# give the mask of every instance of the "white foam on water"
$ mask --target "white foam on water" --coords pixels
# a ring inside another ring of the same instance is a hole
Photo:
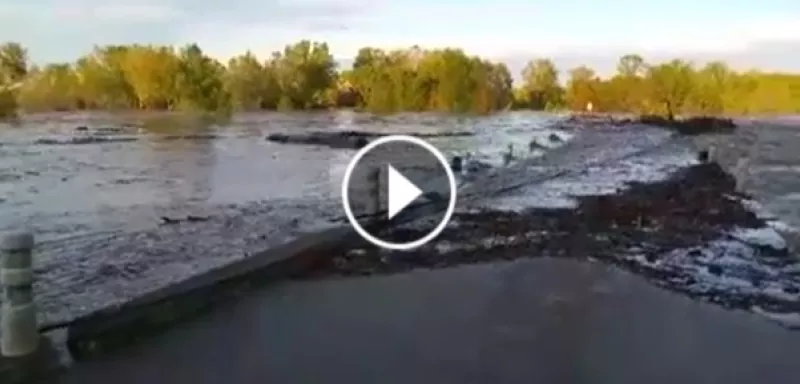
[[[471,148],[467,151],[471,153],[473,159],[497,168],[504,167],[504,154],[508,152],[508,144],[512,145],[515,161],[543,156],[550,150],[560,147],[575,138],[574,134],[538,124],[528,126],[511,128],[503,130],[494,129],[482,132],[477,132],[476,138],[479,146]],[[529,150],[529,143],[535,139],[544,149]],[[465,155],[463,148],[447,154],[451,155]],[[561,140],[555,141],[550,141],[550,135],[556,135]]]
[[[792,233],[796,233],[800,232],[800,229],[797,228],[789,224],[782,221],[774,220],[776,221],[772,221],[768,222],[768,225],[772,228],[778,231],[783,232]]]
[[[726,197],[732,200],[737,201],[744,206],[744,208],[753,213],[758,218],[767,222],[767,226],[778,232],[789,233],[796,233],[800,232],[800,229],[778,218],[778,216],[773,213],[759,202],[755,200],[745,199],[734,196],[728,196]]]
[[[776,250],[784,250],[787,248],[787,244],[783,237],[774,229],[770,227],[765,227],[763,228],[738,228],[731,232],[731,236],[739,240],[749,244],[761,247],[769,247]]]
[[[615,194],[626,188],[631,182],[653,182],[666,179],[675,172],[681,169],[697,163],[694,154],[687,150],[654,152],[648,153],[611,164],[602,166],[592,166],[575,173],[519,189],[510,194],[486,201],[481,206],[488,209],[510,211],[520,211],[531,208],[573,208],[577,206],[576,197],[582,196]]]
[[[733,196],[726,196],[727,198],[735,201],[739,201],[744,207],[744,208],[753,213],[759,218],[765,220],[770,220],[775,219],[775,215],[768,211],[762,204],[755,200],[743,199]]]
[[[751,169],[752,172],[785,172],[800,173],[800,165],[760,165],[758,166],[753,166]]]
[[[786,326],[793,326],[794,319],[800,319],[800,312],[796,311],[800,303],[800,262],[791,263],[788,259],[770,262],[760,251],[752,246],[750,241],[755,242],[760,246],[785,246],[779,235],[769,228],[758,229],[735,229],[730,236],[740,236],[748,239],[747,243],[722,237],[703,246],[684,249],[677,249],[650,260],[640,253],[634,252],[623,257],[642,266],[663,272],[668,278],[661,282],[665,286],[716,301],[731,302],[769,302],[771,306],[780,310],[767,310],[756,304],[751,307],[752,310]]]

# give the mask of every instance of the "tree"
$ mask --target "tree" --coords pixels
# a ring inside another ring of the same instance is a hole
[[[175,83],[175,90],[176,94],[173,98],[174,105],[181,109],[192,110],[227,112],[231,110],[231,97],[224,85],[225,69],[219,62],[206,56],[195,43],[182,48],[178,56]]]
[[[123,67],[129,51],[127,46],[107,46],[105,47],[95,47],[93,52],[78,59],[75,66],[75,70],[79,84],[79,96],[88,108],[98,109],[113,109],[134,108],[138,106],[138,100],[133,88],[126,78]]]
[[[121,67],[125,78],[131,86],[136,97],[136,106],[140,109],[171,109],[176,101],[176,76],[179,66],[179,60],[174,53],[173,48],[165,47],[134,45],[125,52]]]
[[[668,119],[673,120],[676,112],[681,112],[693,88],[695,75],[691,64],[678,59],[669,62],[650,67],[647,72],[647,82],[650,89],[650,96],[652,101],[661,108],[659,111],[665,113]]]
[[[28,57],[27,50],[21,44],[14,42],[8,42],[0,45],[0,84],[5,85],[10,85],[20,81],[28,74]]]
[[[606,87],[607,95],[603,101],[615,110],[626,112],[642,112],[645,108],[647,93],[644,77],[647,73],[649,67],[642,57],[636,54],[627,54],[620,58],[617,65],[617,74],[611,79],[610,84]]]
[[[767,114],[800,113],[800,74],[757,71],[737,72],[722,62],[705,63],[698,71],[688,62],[675,60],[650,66],[638,53],[627,54],[619,59],[616,73],[610,78],[600,78],[591,67],[579,66],[570,70],[565,88],[559,83],[559,70],[550,59],[531,60],[522,72],[522,82],[515,88],[507,66],[454,48],[426,49],[416,46],[388,51],[375,47],[365,47],[359,50],[352,67],[339,72],[328,46],[324,42],[299,41],[263,60],[248,52],[232,58],[226,66],[205,54],[199,46],[191,44],[178,49],[171,46],[134,44],[97,47],[74,62],[45,64],[40,67],[28,63],[28,51],[18,43],[0,44],[0,116],[12,116],[18,111],[93,109],[111,110],[118,109],[174,110],[200,112],[226,112],[230,110],[301,109],[332,107],[352,107],[376,113],[411,111],[482,114],[510,108],[551,109],[566,107],[582,110],[590,101],[598,111],[662,114],[670,118],[679,113],[716,114]]]
[[[594,105],[598,104],[597,93],[599,82],[593,69],[584,66],[580,66],[570,70],[570,79],[567,84],[565,96],[568,107],[572,110],[583,110],[589,102]]]
[[[549,59],[537,59],[529,62],[523,70],[522,75],[523,81],[522,88],[527,99],[525,104],[531,108],[541,110],[560,105],[562,102],[562,91],[558,83],[558,71],[554,63]]]
[[[273,69],[267,63],[262,64],[257,57],[248,51],[244,54],[230,59],[225,79],[226,87],[231,96],[232,104],[235,108],[242,110],[275,109],[281,97],[280,85]]]
[[[282,95],[285,100],[283,104],[296,108],[306,109],[324,106],[326,91],[336,84],[336,63],[328,48],[328,44],[304,40],[295,44],[286,46],[282,54],[275,55],[273,64],[282,91]]]
[[[732,78],[732,72],[725,63],[717,61],[708,63],[699,71],[695,74],[693,90],[691,96],[691,103],[694,111],[705,114],[721,114],[725,109],[725,95],[730,93],[728,88],[731,86]]]
[[[647,66],[643,58],[637,54],[626,54],[619,59],[617,66],[617,74],[622,77],[642,77],[647,72]]]
[[[21,108],[28,111],[44,111],[48,110],[65,111],[71,110],[81,107],[79,100],[79,82],[75,72],[70,63],[48,64],[41,70],[30,73],[30,77],[19,90],[18,100]]]

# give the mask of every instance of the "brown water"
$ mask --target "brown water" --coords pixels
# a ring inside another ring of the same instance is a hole
[[[338,129],[396,132],[411,131],[422,132],[475,131],[478,137],[433,139],[434,144],[449,153],[482,147],[489,157],[505,148],[506,143],[515,141],[514,134],[542,126],[551,117],[527,113],[517,113],[485,118],[460,118],[432,115],[403,115],[382,119],[347,112],[310,114],[252,114],[238,116],[226,125],[199,126],[195,124],[181,125],[167,120],[142,129],[142,120],[153,116],[116,116],[99,114],[34,116],[25,120],[17,127],[0,127],[0,230],[33,229],[41,239],[101,231],[147,228],[157,224],[159,216],[172,211],[178,214],[214,207],[264,202],[295,204],[309,204],[337,198],[342,172],[353,151],[277,144],[263,140],[269,132],[296,132],[305,130]],[[61,144],[73,138],[89,135],[111,141],[85,144]],[[87,133],[75,132],[75,126],[84,125],[101,131]],[[112,132],[103,129],[120,127],[120,131]]]
[[[354,151],[319,147],[276,144],[263,139],[268,133],[328,129],[361,130],[383,132],[472,132],[476,135],[429,140],[446,153],[469,151],[490,164],[500,165],[502,152],[510,142],[524,149],[532,135],[547,135],[546,125],[555,117],[523,112],[480,118],[462,118],[424,114],[380,118],[345,112],[306,114],[254,114],[237,116],[232,122],[222,125],[203,125],[159,119],[160,124],[144,123],[154,116],[70,115],[36,116],[23,120],[19,126],[0,127],[0,231],[27,229],[37,234],[37,295],[44,322],[63,320],[134,296],[281,243],[310,230],[332,225],[331,220],[343,216],[339,195],[342,174]],[[184,217],[188,215],[207,216],[210,221],[159,226],[161,216]],[[71,139],[101,136],[106,141],[75,144]],[[76,132],[76,126],[89,126],[89,132]]]

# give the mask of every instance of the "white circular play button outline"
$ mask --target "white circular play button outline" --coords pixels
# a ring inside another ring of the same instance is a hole
[[[457,190],[455,176],[447,160],[439,150],[426,141],[416,137],[405,135],[391,135],[382,137],[371,142],[357,152],[348,165],[344,174],[341,193],[343,206],[346,216],[351,225],[362,238],[379,247],[392,250],[410,250],[422,246],[435,238],[443,231],[453,215],[457,198]],[[356,220],[349,203],[349,184],[353,171],[360,160],[371,150],[381,145],[392,142],[403,142],[420,146],[435,156],[446,173],[450,189],[449,199],[445,214],[439,224],[427,235],[417,240],[405,243],[393,243],[382,240],[368,233]]]

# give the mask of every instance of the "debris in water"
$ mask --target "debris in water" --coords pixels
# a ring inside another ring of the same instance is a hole
[[[202,222],[207,221],[211,218],[208,217],[190,215],[185,218],[179,218],[161,217],[161,224],[177,224],[183,222]]]
[[[167,217],[161,217],[161,220],[162,224],[175,224],[180,223],[181,220],[179,219],[175,219]]]

